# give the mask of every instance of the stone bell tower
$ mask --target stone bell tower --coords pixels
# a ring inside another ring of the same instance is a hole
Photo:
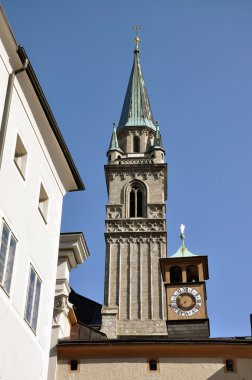
[[[118,126],[114,125],[110,145],[107,153],[108,163],[105,167],[106,180],[108,195],[105,238],[106,242],[106,260],[104,305],[102,311],[102,331],[107,334],[108,338],[122,338],[133,336],[149,337],[167,335],[165,290],[162,281],[159,260],[166,257],[167,239],[165,213],[166,208],[165,204],[167,189],[167,166],[164,162],[164,152],[158,123],[154,121],[141,69],[139,58],[139,37],[135,38],[134,60],[121,115]]]

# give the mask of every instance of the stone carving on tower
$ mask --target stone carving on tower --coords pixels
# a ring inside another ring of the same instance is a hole
[[[114,124],[110,145],[107,153],[108,161],[105,170],[108,195],[108,203],[106,209],[106,257],[104,305],[102,311],[102,331],[107,334],[108,338],[117,338],[129,336],[167,336],[165,291],[162,281],[159,260],[166,257],[167,239],[165,212],[165,205],[167,189],[167,166],[164,162],[164,152],[158,122],[154,122],[150,104],[141,69],[139,58],[139,37],[135,38],[134,61],[118,127]]]

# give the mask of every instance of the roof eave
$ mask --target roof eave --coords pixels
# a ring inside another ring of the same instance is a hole
[[[76,167],[72,157],[62,135],[59,128],[51,109],[48,103],[41,87],[31,64],[30,62],[26,71],[31,83],[34,90],[37,96],[41,106],[43,110],[55,137],[60,147],[70,169],[77,187],[69,190],[70,192],[84,190],[85,188],[84,184]],[[17,45],[17,52],[20,59],[23,64],[28,57],[23,47]]]
[[[107,157],[109,153],[113,151],[116,151],[122,154],[124,154],[123,150],[119,148],[112,148],[108,150],[107,153]]]
[[[139,338],[129,338],[126,340],[121,339],[113,340],[112,339],[95,341],[93,340],[72,340],[60,339],[57,345],[58,359],[68,359],[73,356],[82,359],[86,357],[93,358],[99,358],[134,357],[132,358],[141,357],[145,358],[153,356],[153,352],[160,357],[199,357],[220,357],[232,355],[237,358],[252,358],[252,339],[220,338],[196,339],[173,339],[156,337],[149,340]]]
[[[152,148],[148,151],[151,152],[155,150],[159,150],[165,153],[165,149],[159,146],[155,146],[151,147]]]

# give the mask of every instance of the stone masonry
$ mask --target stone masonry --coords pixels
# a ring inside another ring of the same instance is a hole
[[[116,163],[107,165],[105,169],[109,194],[109,201],[107,207],[106,232],[106,264],[105,287],[105,300],[103,310],[103,325],[102,329],[109,337],[114,338],[127,335],[131,336],[140,335],[150,336],[155,335],[167,335],[165,307],[165,297],[158,259],[166,257],[166,231],[165,208],[166,176],[166,165],[163,163],[146,165],[135,162],[121,165]],[[146,199],[144,213],[145,217],[131,219],[128,215],[129,200],[127,189],[136,179],[144,183],[146,190]]]
[[[154,123],[152,112],[140,65],[138,44],[139,39],[135,38],[134,60],[120,119],[118,127],[114,124],[110,145],[107,153],[108,163],[105,167],[106,180],[108,195],[105,238],[106,242],[105,294],[102,312],[102,331],[107,334],[108,338],[118,338],[128,336],[167,336],[165,294],[161,276],[159,260],[165,257],[167,247],[165,211],[167,173],[167,167],[164,161],[164,153],[158,122]]]

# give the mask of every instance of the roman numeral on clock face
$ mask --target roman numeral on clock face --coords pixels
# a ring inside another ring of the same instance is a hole
[[[170,305],[173,311],[178,315],[184,317],[189,317],[195,315],[200,309],[202,305],[201,295],[200,295],[196,289],[189,287],[182,287],[173,292],[171,296],[171,303]]]

